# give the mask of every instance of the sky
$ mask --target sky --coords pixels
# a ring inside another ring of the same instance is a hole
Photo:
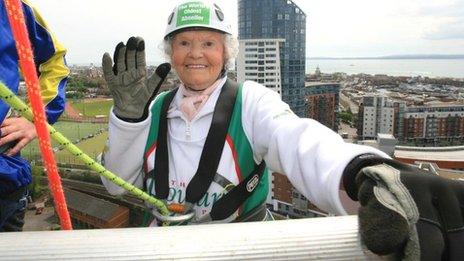
[[[417,54],[464,54],[464,0],[293,0],[307,15],[306,24],[306,57],[372,57],[388,55]],[[117,43],[126,40],[131,36],[141,36],[145,39],[147,48],[147,61],[156,64],[164,60],[160,47],[168,16],[178,1],[168,0],[30,0],[40,11],[54,33],[68,50],[67,59],[69,64],[100,63],[104,52],[112,53]],[[233,30],[237,33],[237,0],[218,0],[214,2],[221,7],[232,22]]]

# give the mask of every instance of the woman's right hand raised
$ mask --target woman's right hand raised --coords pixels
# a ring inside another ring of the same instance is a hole
[[[113,111],[117,117],[125,121],[136,122],[142,121],[147,118],[149,104],[156,95],[160,87],[170,70],[170,65],[166,63],[159,66],[154,74],[148,78],[147,74],[145,52],[145,44],[143,38],[139,37],[130,37],[125,45],[121,42],[116,46],[113,58],[115,63],[107,52],[104,54],[102,60],[103,74],[114,100],[114,104]]]

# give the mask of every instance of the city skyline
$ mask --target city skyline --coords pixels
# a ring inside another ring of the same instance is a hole
[[[245,62],[245,66],[236,69],[239,76],[244,74],[246,80],[254,80],[268,87],[275,87],[280,86],[281,91],[280,94],[283,101],[287,103],[295,114],[301,117],[305,117],[305,105],[304,101],[305,85],[305,64],[307,21],[307,15],[301,12],[301,7],[292,2],[279,0],[270,0],[261,2],[254,0],[239,0],[239,12],[238,16],[239,32],[238,34],[240,41],[253,40],[245,43],[245,49],[241,49],[245,56],[237,64]],[[273,83],[269,76],[277,61],[279,63],[280,71],[275,73],[277,77]],[[269,39],[281,39],[281,42],[271,41]],[[268,39],[266,41],[257,42],[259,39]],[[271,54],[272,51],[277,51],[277,53]]]
[[[414,0],[408,1],[388,0],[372,1],[365,0],[351,1],[331,0],[325,1],[293,0],[307,16],[306,57],[372,57],[390,55],[417,54],[464,54],[464,0],[430,0],[424,1]],[[147,60],[154,63],[164,61],[163,55],[158,47],[165,29],[165,22],[172,9],[178,1],[167,1],[163,2],[143,0],[134,1],[131,5],[121,0],[106,1],[70,0],[65,1],[51,0],[32,0],[32,4],[36,5],[56,35],[68,49],[67,59],[70,64],[91,62],[99,64],[102,55],[105,51],[111,53],[118,42],[125,41],[132,35],[140,35],[146,39],[147,47]],[[230,15],[234,32],[237,32],[237,1],[218,0],[217,3]]]

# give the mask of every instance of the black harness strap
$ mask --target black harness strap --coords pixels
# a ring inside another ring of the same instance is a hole
[[[167,143],[167,112],[172,101],[178,89],[176,88],[168,93],[165,97],[161,109],[159,123],[156,152],[154,168],[150,173],[155,180],[155,186],[156,196],[161,199],[167,199],[169,192],[169,163]]]
[[[200,200],[204,196],[211,184],[216,174],[224,146],[228,129],[232,115],[238,90],[238,84],[230,80],[227,80],[221,91],[215,107],[211,125],[201,155],[197,171],[192,179],[189,183],[186,190],[186,201],[193,204]]]
[[[210,213],[211,219],[214,220],[221,220],[226,218],[233,214],[245,201],[254,191],[258,185],[264,172],[266,166],[264,159],[260,164],[256,166],[252,173],[249,175],[241,182],[228,193],[215,202]]]
[[[215,107],[212,121],[202,152],[198,168],[194,176],[188,185],[186,191],[186,201],[193,204],[199,201],[205,194],[213,181],[215,177],[225,143],[227,133],[233,112],[238,90],[238,84],[228,79],[222,89]],[[161,108],[154,169],[150,174],[155,180],[155,188],[156,196],[161,199],[167,199],[169,192],[169,159],[167,145],[167,112],[170,104],[175,96],[177,88],[166,95]],[[211,219],[216,220],[225,219],[234,213],[245,201],[253,192],[259,183],[265,168],[265,164],[263,160],[259,165],[256,165],[252,173],[239,184],[226,194],[214,204],[211,213]]]
[[[228,128],[233,111],[238,89],[238,84],[228,79],[222,88],[215,106],[212,122],[202,151],[198,168],[194,176],[188,185],[186,191],[186,201],[193,204],[200,200],[207,191],[213,180],[217,170],[226,138]],[[156,196],[161,199],[167,199],[169,192],[169,161],[167,145],[167,111],[176,91],[171,91],[164,99],[160,114],[159,128],[157,140],[157,145],[153,175],[155,179],[155,188]]]

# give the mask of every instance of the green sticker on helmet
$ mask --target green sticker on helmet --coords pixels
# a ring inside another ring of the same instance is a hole
[[[176,23],[176,26],[195,25],[199,24],[202,25],[210,25],[210,8],[201,2],[189,2],[184,4],[183,4],[178,7]]]

